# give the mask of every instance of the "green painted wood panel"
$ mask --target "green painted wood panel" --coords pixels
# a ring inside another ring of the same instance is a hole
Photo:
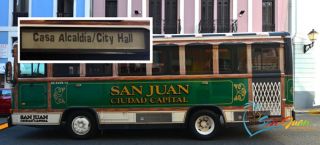
[[[167,107],[187,107],[199,105],[240,106],[242,106],[248,102],[248,79],[211,79],[209,80],[185,80],[155,81],[115,81],[93,82],[51,82],[52,98],[52,109],[62,109],[72,107],[82,107],[105,108],[127,108]]]
[[[18,96],[19,94],[18,101],[19,102],[18,107],[20,109],[46,109],[47,107],[47,83],[20,83],[18,87],[19,87],[19,91]]]

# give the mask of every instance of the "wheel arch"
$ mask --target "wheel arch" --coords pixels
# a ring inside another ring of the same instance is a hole
[[[94,109],[85,107],[72,107],[74,108],[69,108],[65,110],[64,111],[62,114],[60,121],[60,124],[64,125],[66,123],[67,117],[70,113],[78,111],[82,111],[87,112],[93,115],[96,122],[99,128],[100,126],[100,122],[98,114]]]
[[[202,110],[208,110],[212,111],[217,114],[220,116],[218,117],[222,116],[223,122],[220,123],[225,123],[226,119],[225,121],[225,116],[222,109],[220,107],[212,105],[207,105],[205,106],[194,106],[188,109],[188,110],[185,117],[185,125],[188,125],[190,120],[191,115],[196,112]]]

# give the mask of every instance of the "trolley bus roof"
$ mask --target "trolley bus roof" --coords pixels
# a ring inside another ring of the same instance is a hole
[[[214,33],[192,34],[154,34],[153,37],[153,41],[154,45],[165,44],[169,44],[184,45],[192,43],[206,43],[210,44],[215,45],[223,43],[243,43],[247,44],[258,43],[266,43],[264,42],[273,43],[284,43],[284,42],[283,38],[290,37],[290,33],[286,32],[258,32],[256,33]]]

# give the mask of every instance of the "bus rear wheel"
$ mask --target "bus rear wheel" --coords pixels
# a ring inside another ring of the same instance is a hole
[[[201,110],[192,114],[190,118],[189,125],[189,129],[191,133],[195,138],[205,140],[211,139],[217,134],[221,127],[221,124],[219,120],[219,115],[218,115],[211,111],[207,110]]]
[[[87,139],[92,137],[96,134],[97,130],[97,127],[96,122],[94,116],[90,113],[83,111],[78,111],[80,112],[75,112],[71,113],[67,120],[67,130],[70,136],[77,139]]]

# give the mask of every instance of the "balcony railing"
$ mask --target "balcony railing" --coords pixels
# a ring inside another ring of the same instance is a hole
[[[161,34],[162,32],[162,20],[160,19],[153,19],[153,33],[156,34]]]
[[[275,30],[275,24],[263,24],[263,31],[266,32],[274,32]]]
[[[173,21],[163,20],[164,28],[164,33],[167,34],[179,34],[181,30],[180,21],[180,19],[179,19],[175,21]]]
[[[154,20],[153,27],[153,33],[156,34],[160,34],[164,32],[166,34],[179,34],[181,31],[181,26],[180,19],[179,19],[175,21],[169,20],[171,21],[167,20],[161,20],[163,21],[158,20]]]
[[[215,21],[213,20],[207,19],[209,20],[205,19],[201,19],[203,20],[200,20],[199,25],[199,33],[214,33],[215,31]]]
[[[215,20],[200,20],[199,24],[199,28],[198,32],[201,33],[224,33],[233,32],[237,32],[238,28],[238,20],[234,20],[230,19],[226,20],[224,19],[217,19]]]
[[[57,15],[57,17],[73,17],[73,13],[68,13],[58,12]]]
[[[28,12],[13,12],[13,24],[11,25],[16,26],[17,26],[18,22],[18,17],[28,17]]]

